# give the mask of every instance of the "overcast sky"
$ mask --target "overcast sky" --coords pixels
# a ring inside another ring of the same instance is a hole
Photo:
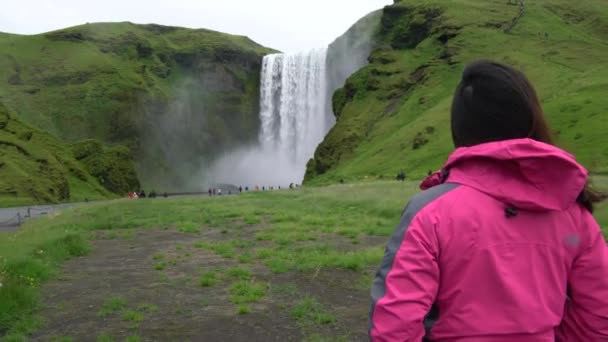
[[[0,11],[0,31],[5,32],[25,34],[35,34],[90,22],[127,21],[138,23],[152,23],[209,29],[248,36],[263,45],[287,52],[293,52],[325,46],[349,28],[356,20],[370,12],[393,2],[392,0],[146,0],[18,0],[14,1],[6,0]]]

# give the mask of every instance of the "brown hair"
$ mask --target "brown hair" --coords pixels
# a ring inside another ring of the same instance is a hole
[[[555,145],[552,135],[546,120],[537,94],[531,83],[522,72],[506,65],[490,61],[477,61],[467,66],[464,71],[461,82],[457,86],[453,100],[451,114],[451,126],[453,141],[456,147],[471,146],[487,142],[521,138],[529,138],[549,144]],[[593,213],[593,204],[606,198],[606,195],[592,189],[588,182],[577,200],[589,211]]]

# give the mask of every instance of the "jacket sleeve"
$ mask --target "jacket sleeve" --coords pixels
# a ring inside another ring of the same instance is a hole
[[[591,238],[589,243],[574,261],[568,280],[568,285],[570,298],[566,303],[564,316],[560,325],[556,330],[556,340],[561,342],[578,341],[608,341],[608,247],[597,223],[590,214],[586,213],[588,225],[591,229]]]
[[[372,341],[421,341],[425,335],[424,319],[430,311],[435,300],[439,285],[438,248],[438,242],[435,231],[435,226],[423,210],[420,214],[410,213],[407,208],[402,221],[387,248],[384,259],[374,281],[372,289],[372,297],[373,301],[370,316],[370,337]]]

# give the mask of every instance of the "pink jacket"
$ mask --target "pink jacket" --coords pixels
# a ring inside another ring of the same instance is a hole
[[[421,341],[425,335],[434,341],[484,342],[511,341],[578,341],[583,342],[608,341],[608,248],[598,225],[590,213],[576,202],[587,180],[587,172],[571,155],[553,146],[526,139],[517,139],[457,149],[449,158],[441,174],[435,174],[423,183],[428,189],[412,199],[405,210],[400,224],[387,247],[384,259],[373,284],[370,320],[370,336],[373,341]]]

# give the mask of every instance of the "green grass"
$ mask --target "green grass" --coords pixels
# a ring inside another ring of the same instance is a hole
[[[604,56],[608,55],[608,1],[591,0],[580,3],[567,0],[526,1],[526,14],[509,35],[501,30],[518,14],[518,8],[502,1],[412,0],[398,2],[384,10],[377,48],[370,56],[371,63],[349,78],[344,89],[336,93],[333,104],[339,104],[337,124],[316,151],[314,162],[309,164],[306,179],[307,184],[337,183],[341,178],[347,182],[393,179],[402,168],[412,178],[420,178],[429,170],[439,170],[452,148],[449,118],[452,94],[466,64],[477,59],[491,59],[510,64],[522,69],[536,86],[548,118],[560,145],[573,153],[588,169],[600,171],[608,168],[608,140],[603,123],[608,119],[608,81],[608,73]],[[432,24],[432,28],[415,47],[403,43],[411,37],[412,26],[437,8],[441,14]],[[417,135],[429,142],[415,150],[413,142]],[[444,44],[439,38],[454,35]],[[403,87],[408,83],[413,85],[409,88]]]
[[[192,222],[181,222],[183,223],[178,223],[177,226],[178,231],[185,233],[199,233],[200,231],[200,227],[194,223]]]
[[[347,342],[353,339],[348,337],[350,336],[328,337],[322,336],[318,334],[314,334],[304,339],[304,342]]]
[[[230,268],[232,269],[228,269],[226,273],[230,276],[236,278],[243,280],[247,280],[251,278],[253,273],[249,270],[244,269],[240,268]]]
[[[211,271],[207,271],[202,274],[199,281],[199,285],[203,287],[210,287],[218,283],[219,282],[219,278],[216,272]]]
[[[159,309],[157,305],[145,303],[138,306],[137,311],[145,313],[155,313],[159,311]]]
[[[128,336],[125,340],[125,342],[140,342],[141,340],[141,338],[137,335],[132,335]]]
[[[105,301],[102,306],[102,308],[98,311],[97,315],[100,317],[106,317],[118,312],[126,308],[127,302],[123,297],[117,296],[113,296]]]
[[[165,262],[159,262],[154,265],[154,269],[157,270],[164,270],[166,268],[168,264]]]
[[[166,257],[165,256],[164,254],[156,254],[154,255],[153,256],[153,260],[162,260]]]
[[[200,246],[200,248],[204,248],[210,250],[226,259],[230,259],[234,257],[235,253],[234,246],[232,242],[212,242],[210,243],[201,243],[194,246]]]
[[[267,284],[260,282],[242,280],[236,282],[232,284],[229,290],[230,295],[230,299],[234,304],[238,304],[253,303],[260,301],[266,294]]]
[[[53,342],[74,342],[74,340],[72,337],[66,336],[57,336],[55,337],[51,337],[50,341]]]
[[[251,310],[249,306],[244,305],[240,305],[237,309],[237,313],[240,314],[247,314],[251,312]]]
[[[246,224],[250,225],[257,224],[262,222],[262,220],[260,217],[254,216],[246,216],[243,220]]]
[[[145,317],[141,312],[134,311],[130,310],[123,312],[121,318],[125,321],[136,323],[139,323],[143,321]]]
[[[253,260],[254,259],[252,253],[247,250],[245,251],[244,251],[238,256],[237,261],[242,264],[244,264],[251,263]]]
[[[101,333],[103,334],[98,335],[96,341],[99,342],[113,342],[115,341],[113,337],[109,334],[105,333]]]
[[[274,285],[272,289],[273,293],[285,295],[290,296],[296,296],[299,292],[297,286],[294,284],[287,284],[283,285]]]
[[[87,238],[93,231],[110,229],[119,231],[136,227],[149,228],[169,225],[180,217],[191,217],[191,221],[200,223],[210,217],[219,225],[232,226],[235,215],[251,215],[262,210],[268,219],[268,226],[261,229],[271,237],[262,243],[251,237],[252,243],[243,243],[244,237],[219,243],[201,242],[200,247],[216,252],[227,252],[235,262],[244,257],[245,261],[266,265],[269,270],[276,273],[305,271],[315,273],[321,270],[341,269],[368,277],[367,271],[378,264],[384,253],[384,243],[353,246],[345,231],[359,232],[361,242],[368,236],[380,236],[387,240],[397,224],[404,205],[418,190],[415,182],[369,182],[365,183],[322,187],[307,187],[300,190],[236,196],[217,201],[204,198],[171,198],[160,201],[119,201],[74,207],[52,216],[31,220],[15,233],[0,233],[0,329],[13,336],[26,335],[41,325],[35,314],[40,304],[40,286],[56,275],[59,268],[65,260],[87,254],[89,247]],[[201,284],[215,285],[220,280],[231,278],[228,294],[238,306],[261,299],[271,289],[264,283],[255,281],[249,266],[232,267],[201,274]],[[122,312],[127,305],[118,297],[108,299],[98,311],[104,315]],[[608,202],[599,205],[595,215],[608,237]],[[273,241],[283,235],[293,236],[294,242],[286,247]],[[608,188],[608,177],[598,176],[593,179],[600,188]],[[297,238],[300,234],[317,237],[316,241]],[[336,250],[335,244],[346,247],[351,251]],[[168,282],[168,277],[162,276],[161,281]],[[204,217],[197,215],[202,211],[206,212]],[[154,261],[166,262],[166,257]]]
[[[311,297],[306,297],[308,298],[303,299],[296,304],[291,311],[291,314],[293,318],[305,325],[311,325],[309,324],[320,325],[324,325],[331,324],[336,322],[336,318],[324,308],[322,304],[316,299]]]

